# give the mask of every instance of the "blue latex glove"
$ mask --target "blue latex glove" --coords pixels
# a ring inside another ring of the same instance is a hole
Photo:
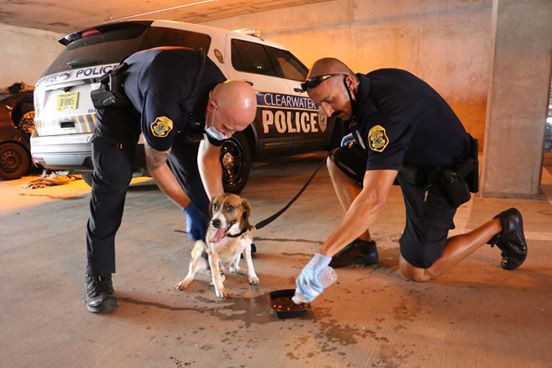
[[[317,252],[306,266],[305,266],[296,280],[296,286],[298,290],[303,296],[305,300],[309,302],[316,298],[322,292],[324,288],[318,278],[319,274],[328,266],[331,260],[331,257],[325,256]]]
[[[342,138],[340,145],[341,147],[348,146],[352,142],[354,142],[354,137],[352,133],[350,133],[346,135]]]

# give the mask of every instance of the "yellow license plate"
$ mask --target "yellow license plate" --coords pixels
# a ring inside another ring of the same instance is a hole
[[[57,110],[60,111],[70,110],[74,110],[78,108],[78,100],[79,92],[70,92],[68,93],[63,93],[58,95],[57,98]]]

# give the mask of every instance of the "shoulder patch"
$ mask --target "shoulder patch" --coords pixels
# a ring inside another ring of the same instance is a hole
[[[386,134],[385,128],[380,125],[376,125],[371,128],[368,134],[368,141],[370,149],[377,152],[382,152],[387,146],[389,142],[389,138]]]
[[[173,128],[173,121],[169,118],[165,116],[161,116],[156,118],[154,122],[150,126],[152,134],[156,137],[162,138],[167,137],[167,136]]]

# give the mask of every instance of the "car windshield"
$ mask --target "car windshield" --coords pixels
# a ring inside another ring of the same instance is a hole
[[[88,36],[80,38],[68,44],[63,52],[59,55],[45,72],[44,76],[59,72],[66,71],[70,66],[77,67],[119,63],[135,52],[153,47],[166,46],[182,46],[195,49],[204,48],[207,52],[211,41],[210,36],[200,33],[161,27],[151,27],[146,24],[137,24],[129,23],[105,29],[99,31]]]

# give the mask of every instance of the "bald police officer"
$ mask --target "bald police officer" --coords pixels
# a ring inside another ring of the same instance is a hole
[[[245,129],[254,119],[256,112],[256,96],[250,85],[240,81],[227,81],[214,63],[201,52],[179,47],[161,47],[134,53],[109,75],[108,89],[112,99],[92,94],[97,110],[98,121],[93,138],[93,183],[87,232],[86,305],[89,312],[107,312],[117,307],[111,276],[115,271],[114,239],[121,222],[126,192],[132,176],[132,164],[138,138],[141,132],[145,139],[145,156],[148,171],[164,194],[178,206],[185,209],[188,234],[193,241],[204,238],[210,198],[223,193],[222,170],[219,159],[222,142],[235,132]]]
[[[340,59],[324,58],[315,62],[306,80],[302,85],[314,102],[320,105],[326,115],[338,117],[351,123],[355,143],[334,150],[327,163],[333,185],[340,203],[346,212],[342,221],[332,232],[297,278],[297,286],[307,300],[311,300],[324,289],[318,277],[325,266],[341,267],[356,263],[367,264],[377,262],[377,250],[368,230],[383,208],[392,185],[396,180],[401,188],[406,208],[406,225],[400,241],[400,273],[409,280],[426,281],[435,278],[486,243],[498,246],[502,252],[501,267],[510,270],[519,267],[528,255],[521,214],[513,208],[503,212],[471,232],[447,238],[449,229],[454,228],[453,219],[458,206],[470,198],[464,178],[469,174],[477,174],[474,167],[469,167],[472,140],[451,108],[429,85],[406,71],[395,69],[380,69],[367,74],[354,74]]]

